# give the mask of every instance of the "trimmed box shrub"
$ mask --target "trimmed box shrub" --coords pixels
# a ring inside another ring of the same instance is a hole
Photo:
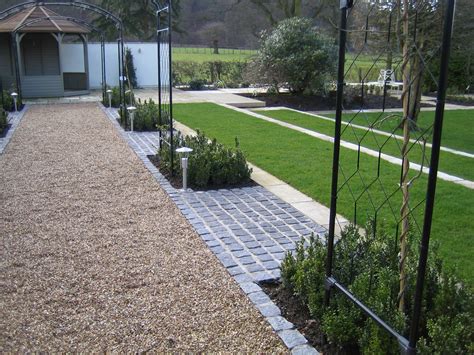
[[[406,291],[406,309],[404,313],[398,310],[397,301],[399,282],[398,257],[396,251],[398,247],[394,238],[382,232],[373,233],[373,228],[369,223],[365,237],[360,234],[357,227],[351,226],[344,229],[341,238],[335,246],[334,273],[339,282],[346,286],[354,295],[400,333],[406,336],[412,315],[417,265],[419,253],[417,241],[413,239],[410,252],[408,287]],[[283,285],[291,290],[308,308],[313,317],[320,320],[322,329],[330,342],[339,347],[358,347],[362,354],[399,354],[399,346],[395,340],[368,318],[343,295],[335,290],[329,308],[324,308],[324,297],[325,263],[328,247],[321,241],[312,237],[309,244],[306,248],[303,241],[298,243],[295,254],[288,253],[282,263],[282,273]],[[474,297],[472,291],[459,280],[453,271],[443,267],[442,261],[438,255],[436,246],[431,246],[424,290],[422,317],[420,321],[418,351],[422,354],[463,354],[472,353],[474,349]]]
[[[239,148],[237,137],[235,149],[230,149],[219,143],[215,140],[209,141],[204,134],[198,131],[196,136],[177,137],[177,146],[185,146],[193,149],[188,161],[188,183],[190,187],[199,188],[204,188],[227,187],[241,185],[250,182],[250,177],[252,170],[248,165],[242,152]],[[181,177],[182,175],[178,154],[177,153],[173,168],[171,165],[169,146],[164,144],[158,154],[160,159],[160,166],[165,172],[170,173],[173,169],[176,176]]]

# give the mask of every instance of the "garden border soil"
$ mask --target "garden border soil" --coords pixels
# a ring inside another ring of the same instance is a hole
[[[294,109],[305,111],[318,111],[335,110],[336,106],[336,100],[334,96],[308,95],[295,95],[284,93],[278,95],[262,94],[255,95],[246,93],[237,95],[245,97],[251,98],[265,102],[266,107],[278,107],[283,106]],[[362,108],[359,101],[344,102],[344,109],[354,110],[365,109],[381,109],[383,96],[379,95],[371,95],[367,94],[364,98],[364,103]],[[402,108],[402,104],[399,99],[391,96],[387,96],[385,102],[385,109]],[[421,104],[421,107],[432,107],[432,105]]]
[[[262,289],[280,309],[283,317],[293,324],[305,337],[308,341],[308,343],[319,351],[324,354],[339,355],[360,355],[358,348],[345,348],[341,349],[329,344],[324,344],[324,335],[320,327],[319,321],[312,318],[308,309],[290,290],[284,287],[282,283],[278,282],[262,282],[260,285]]]

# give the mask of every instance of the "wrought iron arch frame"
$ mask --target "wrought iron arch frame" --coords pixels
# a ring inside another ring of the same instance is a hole
[[[441,55],[439,67],[440,71],[438,85],[436,106],[434,118],[432,144],[426,195],[424,202],[425,206],[421,236],[419,246],[420,254],[418,258],[412,315],[407,337],[400,333],[380,317],[368,306],[360,300],[342,283],[338,279],[334,272],[335,248],[335,236],[339,188],[338,182],[340,166],[340,155],[344,91],[346,43],[348,28],[347,21],[351,8],[357,3],[351,0],[340,0],[339,52],[334,142],[329,225],[327,243],[326,276],[324,284],[325,288],[325,306],[329,305],[331,299],[332,291],[340,292],[369,318],[370,318],[389,335],[398,341],[401,354],[414,355],[417,351],[417,344],[419,336],[419,325],[421,321],[423,296],[426,276],[428,254],[435,199],[440,152],[446,94],[448,83],[448,68],[455,7],[456,0],[446,0],[446,7],[442,32]],[[387,91],[385,80],[384,89],[384,95]]]
[[[100,35],[101,45],[101,59],[102,93],[102,97],[105,101],[107,84],[106,77],[105,52],[105,39],[104,32],[100,30],[91,24],[83,20],[82,20],[67,16],[47,16],[40,18],[36,18],[24,23],[20,26],[16,28],[14,32],[12,32],[12,37],[16,36],[19,31],[24,28],[47,19],[58,20],[65,20],[73,22],[84,26]],[[15,62],[15,71],[18,72],[18,62]]]
[[[117,39],[118,47],[119,71],[119,82],[120,104],[120,112],[121,120],[126,120],[125,99],[124,70],[124,57],[123,23],[121,19],[112,13],[96,5],[77,0],[61,1],[28,1],[10,7],[0,12],[0,19],[3,19],[11,15],[13,15],[25,9],[37,6],[53,5],[54,6],[70,6],[80,8],[94,12],[114,22],[119,33],[119,38]],[[21,97],[21,84],[19,76],[18,68],[16,68],[16,73],[17,89]],[[16,67],[18,67],[18,52],[16,47],[17,43],[15,38],[13,42]]]
[[[175,154],[174,149],[175,147],[173,121],[173,114],[172,75],[172,10],[171,0],[152,0],[152,4],[154,5],[156,11],[157,27],[156,31],[157,51],[158,84],[159,125],[163,123],[163,113],[167,114],[169,121],[169,139],[170,151],[171,173],[173,176],[174,172]],[[165,104],[162,85],[162,67],[161,62],[162,54],[161,45],[164,39],[168,41],[168,53],[164,54],[167,58],[169,64],[168,73],[168,80],[167,85],[169,88],[169,102]],[[161,19],[162,15],[167,17],[167,26],[163,26]],[[168,105],[168,111],[166,111],[166,105]],[[160,141],[160,149],[161,147],[161,139]]]

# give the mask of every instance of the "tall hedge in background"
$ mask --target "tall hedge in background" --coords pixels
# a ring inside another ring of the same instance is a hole
[[[294,93],[302,93],[306,91],[315,92],[321,92],[327,83],[335,78],[337,59],[337,49],[333,40],[323,35],[314,27],[309,19],[294,17],[280,22],[272,32],[266,32],[262,35],[260,48],[254,61],[255,72],[260,82],[272,85],[277,89],[285,85]]]
[[[138,87],[138,83],[136,73],[136,69],[134,65],[134,60],[133,55],[131,52],[130,48],[126,48],[125,58],[126,68],[126,75],[132,88],[136,88]]]
[[[235,61],[231,62],[219,61],[196,62],[190,61],[178,61],[173,63],[173,81],[174,85],[188,85],[192,82],[200,81],[206,84],[220,84],[225,87],[237,87],[243,83],[243,73],[249,63],[242,61]]]

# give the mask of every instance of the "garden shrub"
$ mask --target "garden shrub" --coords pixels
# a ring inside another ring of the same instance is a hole
[[[119,108],[120,104],[120,94],[119,87],[114,87],[110,89],[112,90],[111,104],[113,108]],[[130,102],[132,93],[130,91],[129,93],[125,93],[125,106],[128,106]],[[103,105],[107,107],[109,103],[108,99],[108,95],[107,93],[105,99],[104,97]],[[111,88],[110,87],[107,87],[107,90]]]
[[[408,289],[406,295],[406,312],[399,312],[397,305],[399,278],[397,247],[395,239],[379,231],[375,234],[373,226],[369,223],[366,229],[366,236],[362,236],[354,225],[345,228],[340,239],[335,245],[334,272],[335,277],[366,305],[401,334],[406,336],[412,315],[418,256],[418,243],[414,240],[410,249]],[[294,254],[288,252],[282,263],[282,280],[284,286],[291,289],[294,293],[308,308],[312,316],[320,320],[322,329],[330,342],[340,347],[347,346],[357,346],[363,354],[399,354],[399,347],[397,342],[358,309],[342,294],[334,289],[329,308],[323,308],[326,251],[326,247],[322,242],[311,237],[309,244],[305,246],[303,242],[298,243]],[[433,246],[430,250],[424,291],[422,315],[419,330],[419,354],[438,354],[451,353],[455,354],[472,353],[474,349],[474,323],[472,316],[474,309],[474,300],[472,291],[461,282],[452,270],[445,269],[437,252],[437,247]]]
[[[0,108],[0,136],[2,135],[7,127],[8,124],[7,113],[3,108]]]
[[[173,63],[173,85],[191,85],[191,83],[199,80],[205,84],[214,84],[218,82],[222,82],[226,83],[226,87],[237,87],[244,81],[243,76],[248,63],[243,61],[228,62],[224,61],[212,61],[199,63],[190,61],[178,61]]]
[[[259,78],[259,82],[273,85],[276,89],[287,85],[292,93],[315,92],[323,92],[327,83],[333,80],[336,71],[337,55],[337,49],[333,40],[320,33],[313,25],[310,19],[295,17],[280,22],[272,32],[264,32],[260,42],[260,48],[252,64],[255,69],[255,75]]]
[[[140,99],[136,104],[136,110],[134,116],[134,130],[139,131],[156,131],[158,123],[159,109],[158,105],[151,99],[148,101],[144,99],[143,104]]]
[[[11,95],[11,92],[17,91],[13,89],[11,91],[3,90],[3,109],[8,112],[13,112],[15,108],[14,105],[14,101]],[[20,96],[18,96],[17,99],[17,106],[18,110],[21,110],[23,105],[22,100]]]
[[[229,186],[234,186],[246,183],[250,181],[251,170],[248,166],[245,158],[239,147],[237,138],[235,149],[230,149],[219,143],[215,140],[209,141],[204,134],[198,131],[196,136],[177,137],[176,142],[176,146],[185,146],[194,150],[189,156],[188,165],[188,183],[190,187],[203,188]],[[169,145],[163,144],[162,149],[158,152],[161,167],[169,173],[173,170],[176,176],[181,177],[182,172],[179,166],[178,155],[176,154],[175,164],[171,168]]]
[[[199,79],[194,79],[189,82],[189,88],[196,91],[201,90],[203,89],[206,83],[206,81]]]
[[[130,49],[131,48],[126,48],[125,59],[126,66],[125,67],[126,71],[126,75],[132,88],[134,88],[134,89],[138,87],[138,83],[136,75],[136,69],[134,65],[134,60],[133,55]]]

